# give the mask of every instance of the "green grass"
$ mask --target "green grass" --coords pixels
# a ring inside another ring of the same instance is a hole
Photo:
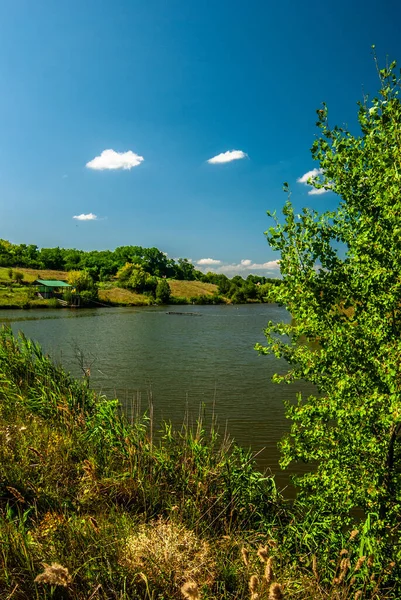
[[[113,286],[105,288],[101,287],[99,290],[99,298],[100,302],[109,303],[113,305],[128,306],[140,306],[149,305],[151,302],[150,298],[142,294],[139,294],[126,289]]]
[[[17,285],[14,281],[9,279],[8,268],[0,267],[0,308],[27,308],[54,307],[54,303],[34,297],[28,286],[24,285]],[[118,287],[115,282],[106,282],[99,285],[99,302],[115,306],[146,306],[152,304],[152,299],[148,296]],[[195,298],[212,297],[217,291],[217,286],[210,284],[194,281],[181,281],[169,280],[169,284],[172,291],[172,302],[186,304]],[[12,270],[24,273],[24,282],[31,283],[39,278],[50,279],[67,280],[68,272],[17,268]]]
[[[218,292],[218,286],[214,284],[199,282],[201,281],[190,281],[168,280],[168,281],[173,297],[181,297],[188,298],[204,295],[212,295]]]
[[[204,283],[197,281],[188,281],[168,280],[169,285],[172,293],[171,298],[171,302],[175,304],[186,304],[191,302],[198,298],[200,301],[205,300],[205,304],[208,298],[212,298],[218,291],[218,287],[213,284]],[[127,289],[118,287],[116,283],[109,282],[100,284],[99,295],[99,301],[118,306],[140,306],[152,304],[152,299],[148,296],[131,291]]]
[[[27,268],[13,267],[12,272],[17,271],[23,273],[24,277],[24,281],[28,282],[32,282],[37,279],[41,279],[58,280],[66,281],[68,273],[64,271],[44,269],[40,270]],[[0,267],[0,282],[3,281],[10,282],[9,273],[9,267]]]
[[[193,429],[184,425],[178,432],[165,422],[156,440],[152,438],[153,425],[147,417],[137,416],[130,421],[122,414],[118,402],[101,397],[89,388],[90,380],[77,381],[46,357],[38,346],[22,335],[17,340],[7,328],[0,333],[0,599],[65,598],[80,600],[92,598],[162,600],[183,598],[180,588],[185,582],[196,581],[202,599],[248,599],[250,576],[258,575],[257,589],[261,600],[270,598],[268,590],[266,555],[271,557],[274,579],[284,586],[285,598],[347,600],[360,590],[363,598],[400,598],[397,586],[398,565],[391,567],[389,556],[381,548],[355,572],[361,552],[366,553],[367,535],[362,529],[350,540],[348,531],[329,531],[316,513],[285,503],[276,490],[274,479],[257,472],[251,455],[201,422]],[[256,556],[261,545],[267,550]],[[350,557],[345,570],[344,556]],[[348,551],[340,556],[341,548]]]
[[[2,286],[0,283],[0,309],[5,308],[13,308],[17,309],[28,308],[46,308],[54,306],[54,301],[53,303],[49,300],[41,299],[35,296],[28,286],[19,286],[15,284],[11,286]]]
[[[0,267],[0,309],[53,308],[57,306],[54,300],[43,299],[36,297],[33,288],[28,285],[23,285],[26,283],[31,283],[37,279],[41,278],[46,279],[52,279],[67,280],[67,273],[62,271],[42,270],[19,268],[13,268],[13,278],[10,280],[8,268]],[[22,285],[15,283],[14,276],[15,271],[21,272],[24,276]]]

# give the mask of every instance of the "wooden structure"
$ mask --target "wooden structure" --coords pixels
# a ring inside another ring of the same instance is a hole
[[[72,286],[64,281],[54,280],[44,280],[38,279],[33,282],[33,285],[37,286],[37,294],[41,297],[46,299],[55,297],[56,298],[62,298],[63,294],[68,290],[71,290]]]

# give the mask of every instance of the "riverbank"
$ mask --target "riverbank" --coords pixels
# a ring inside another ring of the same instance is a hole
[[[11,286],[0,286],[0,309],[60,308],[69,308],[69,306],[64,306],[54,298],[44,299],[36,297],[32,291],[28,286],[15,285]],[[152,306],[155,301],[153,297],[133,292],[127,289],[110,285],[105,287],[100,287],[98,293],[98,298],[89,303],[92,307],[100,306],[129,307]],[[169,282],[177,293],[170,296],[169,304],[185,305],[186,304],[213,304],[230,303],[224,298],[219,296],[213,291],[203,292],[205,285],[198,282],[175,281]],[[213,288],[217,287],[210,284]],[[190,292],[186,288],[190,288]]]
[[[167,599],[178,598],[229,599],[249,597],[249,588],[261,598],[353,598],[358,590],[364,593],[358,598],[397,598],[378,555],[371,565],[364,564],[354,573],[366,534],[354,532],[351,541],[348,529],[328,536],[323,526],[320,535],[309,538],[310,516],[302,513],[302,507],[283,502],[273,478],[256,471],[251,456],[226,438],[221,438],[203,423],[175,431],[166,422],[156,442],[150,417],[134,416],[130,421],[121,413],[118,402],[98,395],[89,388],[87,379],[77,381],[43,355],[39,347],[23,337],[18,342],[7,329],[0,336],[0,587],[6,598],[120,598]],[[350,566],[342,576],[341,583],[331,583],[339,572],[346,548]]]
[[[197,281],[189,281],[167,280],[171,291],[170,304],[188,304],[195,303],[206,304],[215,302],[217,303],[225,301],[217,295],[218,289],[217,285],[204,283]],[[137,293],[125,288],[121,288],[114,284],[108,283],[100,285],[98,294],[100,302],[114,306],[148,306],[154,303],[154,299],[146,295]]]
[[[63,308],[54,298],[46,300],[35,296],[35,291],[30,286],[37,279],[49,279],[66,281],[69,273],[60,271],[27,269],[22,268],[17,270],[23,275],[22,282],[18,283],[10,278],[10,269],[0,267],[0,309]],[[218,296],[218,286],[213,284],[194,281],[168,280],[171,291],[170,303],[175,304],[190,304],[194,303],[203,304],[227,302],[224,298]],[[93,304],[113,306],[148,306],[154,304],[154,297],[134,292],[128,289],[119,287],[116,282],[100,282],[98,292],[98,302]],[[15,271],[11,270],[13,277]]]
[[[0,309],[4,308],[61,307],[63,303],[51,297],[50,302],[43,302],[36,294],[36,286],[31,285],[36,279],[69,282],[81,297],[81,306],[147,306],[158,303],[210,305],[208,304],[259,304],[271,302],[273,288],[278,285],[279,280],[268,280],[250,275],[246,281],[237,276],[230,280],[225,276],[211,273],[204,275],[199,273],[200,278],[187,280],[147,275],[149,283],[140,285],[136,282],[129,283],[120,275],[109,276],[99,280],[88,272],[49,270],[43,270],[24,268],[19,269],[0,267]],[[71,295],[67,291],[61,299],[67,303],[71,300]],[[165,289],[162,294],[159,289]]]

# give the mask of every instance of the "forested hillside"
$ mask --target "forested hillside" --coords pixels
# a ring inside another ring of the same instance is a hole
[[[144,302],[143,298],[134,298],[131,294],[141,294],[164,303],[175,297],[177,302],[214,303],[229,301],[236,303],[269,301],[271,287],[280,284],[281,280],[250,274],[246,278],[236,275],[230,279],[224,273],[204,273],[196,269],[192,262],[186,258],[172,259],[155,247],[145,248],[138,246],[121,246],[114,250],[90,251],[59,248],[40,248],[33,244],[14,244],[5,240],[0,240],[0,267],[19,283],[42,277],[46,278],[45,272],[58,272],[57,277],[68,280],[75,288],[81,287],[83,291],[91,291],[91,298],[96,297],[92,294],[96,288],[103,289],[102,300],[118,304],[140,304]],[[199,285],[183,285],[183,282],[199,282]],[[22,269],[21,282],[17,281],[16,276],[21,276],[17,269]],[[169,285],[162,282],[169,279]]]

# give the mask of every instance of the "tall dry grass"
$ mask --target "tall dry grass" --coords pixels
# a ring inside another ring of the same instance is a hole
[[[43,354],[38,345],[22,336],[16,339],[8,328],[0,332],[0,599],[65,598],[76,600],[95,598],[126,600],[139,597],[148,600],[182,598],[212,600],[297,598],[302,600],[395,599],[399,598],[399,566],[383,543],[372,538],[368,527],[330,532],[320,516],[284,502],[276,490],[273,479],[256,471],[251,455],[198,422],[197,427],[175,431],[166,423],[157,442],[152,437],[149,416],[135,417],[130,424],[122,414],[118,402],[98,395],[89,388],[87,380],[77,381]]]

